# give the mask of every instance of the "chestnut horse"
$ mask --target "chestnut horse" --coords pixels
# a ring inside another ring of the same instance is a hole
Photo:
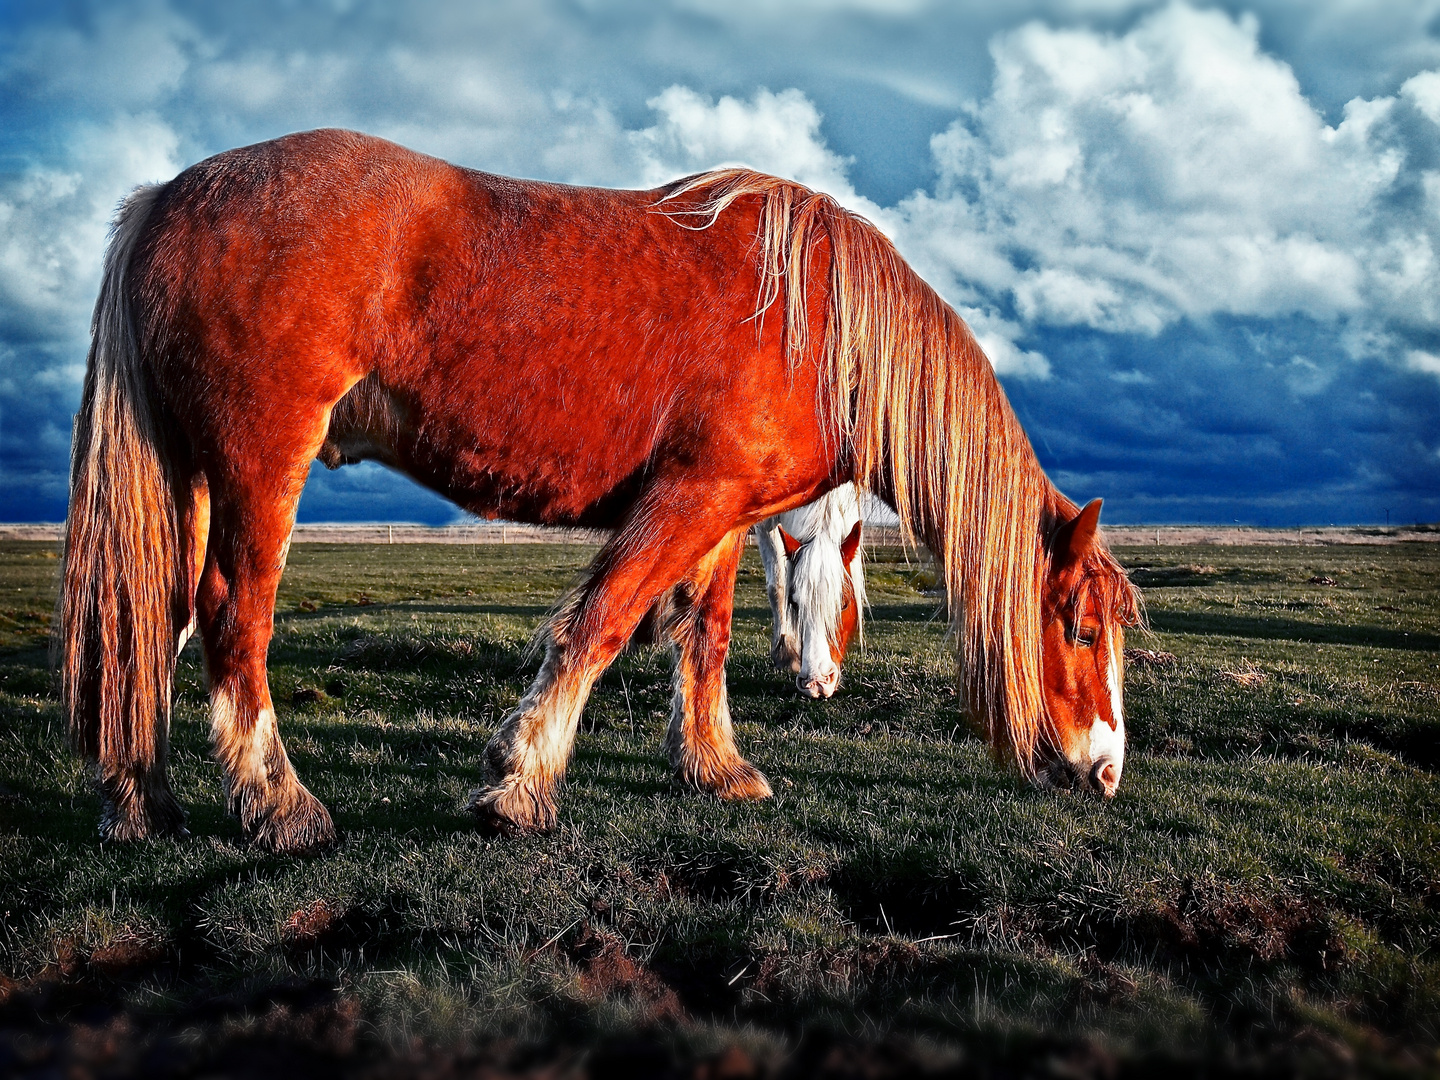
[[[861,542],[862,525],[857,491],[852,483],[845,483],[810,504],[776,516],[755,526],[753,531],[763,560],[772,615],[772,659],[776,666],[795,674],[798,688],[812,698],[829,698],[839,686],[840,667],[852,640],[861,630],[865,597]]]
[[[545,658],[532,685],[490,741],[472,810],[484,825],[507,830],[549,828],[586,693],[660,596],[670,596],[663,628],[676,649],[675,692],[665,748],[680,778],[723,799],[764,798],[770,786],[735,746],[724,678],[736,573],[746,528],[852,480],[896,508],[906,537],[927,543],[945,571],[964,707],[1026,777],[1114,791],[1122,769],[1121,630],[1137,618],[1134,592],[1096,533],[1098,503],[1081,513],[1047,481],[971,331],[870,224],[799,185],[741,169],[702,174],[653,191],[611,191],[509,179],[457,167],[357,133],[320,130],[224,153],[193,166],[167,184],[136,189],[118,211],[105,262],[74,445],[60,620],[63,692],[74,743],[96,764],[106,838],[183,832],[183,815],[166,782],[166,751],[176,645],[193,618],[203,639],[215,746],[230,803],[251,842],[281,852],[325,846],[335,835],[328,812],[297,779],[278,732],[265,669],[276,591],[309,461],[381,460],[480,515],[614,530],[581,584],[547,625]]]

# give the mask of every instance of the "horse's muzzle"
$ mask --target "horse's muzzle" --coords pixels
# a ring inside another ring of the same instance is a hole
[[[1046,789],[1082,791],[1099,794],[1108,799],[1114,796],[1119,787],[1121,771],[1118,765],[1110,758],[1103,758],[1083,768],[1057,754],[1049,757],[1037,773],[1036,778],[1038,785]]]
[[[772,646],[771,655],[772,663],[782,671],[788,671],[793,674],[798,674],[801,666],[801,657],[800,652],[793,639],[787,635]]]
[[[838,687],[839,681],[839,670],[834,670],[807,679],[797,674],[796,682],[797,686],[802,693],[813,699],[827,699],[833,695]]]

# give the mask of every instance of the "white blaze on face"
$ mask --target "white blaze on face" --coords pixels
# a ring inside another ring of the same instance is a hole
[[[1106,796],[1113,795],[1118,786],[1123,768],[1125,751],[1125,728],[1124,724],[1121,679],[1121,645],[1113,635],[1110,640],[1110,654],[1106,674],[1106,680],[1109,693],[1111,714],[1115,722],[1113,729],[1099,714],[1092,724],[1090,735],[1090,757],[1091,767]]]
[[[800,668],[796,681],[801,690],[813,697],[830,697],[838,686],[839,670],[831,655],[830,636],[839,616],[844,583],[844,567],[838,545],[828,536],[820,535],[804,544],[791,561],[790,599],[801,651]]]

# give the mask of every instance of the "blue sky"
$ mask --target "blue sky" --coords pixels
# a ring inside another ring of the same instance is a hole
[[[579,183],[645,186],[716,164],[741,162],[825,189],[876,222],[978,332],[1050,476],[1076,500],[1104,496],[1109,522],[1334,523],[1440,519],[1440,1],[1273,0],[1216,6],[1100,0],[941,3],[937,0],[680,0],[671,4],[610,2],[370,3],[0,2],[0,521],[63,519],[70,421],[78,396],[107,219],[124,192],[229,147],[321,125],[355,127],[474,168]],[[301,520],[454,520],[456,509],[374,465],[311,474]]]

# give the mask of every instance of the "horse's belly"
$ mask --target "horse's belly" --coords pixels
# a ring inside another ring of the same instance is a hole
[[[614,417],[604,408],[556,413],[552,402],[535,402],[521,384],[484,378],[473,369],[466,378],[418,380],[403,390],[390,390],[373,377],[361,381],[333,409],[326,439],[317,457],[331,469],[359,460],[375,460],[390,465],[477,515],[546,524],[615,525],[637,493],[656,434],[632,418]]]

